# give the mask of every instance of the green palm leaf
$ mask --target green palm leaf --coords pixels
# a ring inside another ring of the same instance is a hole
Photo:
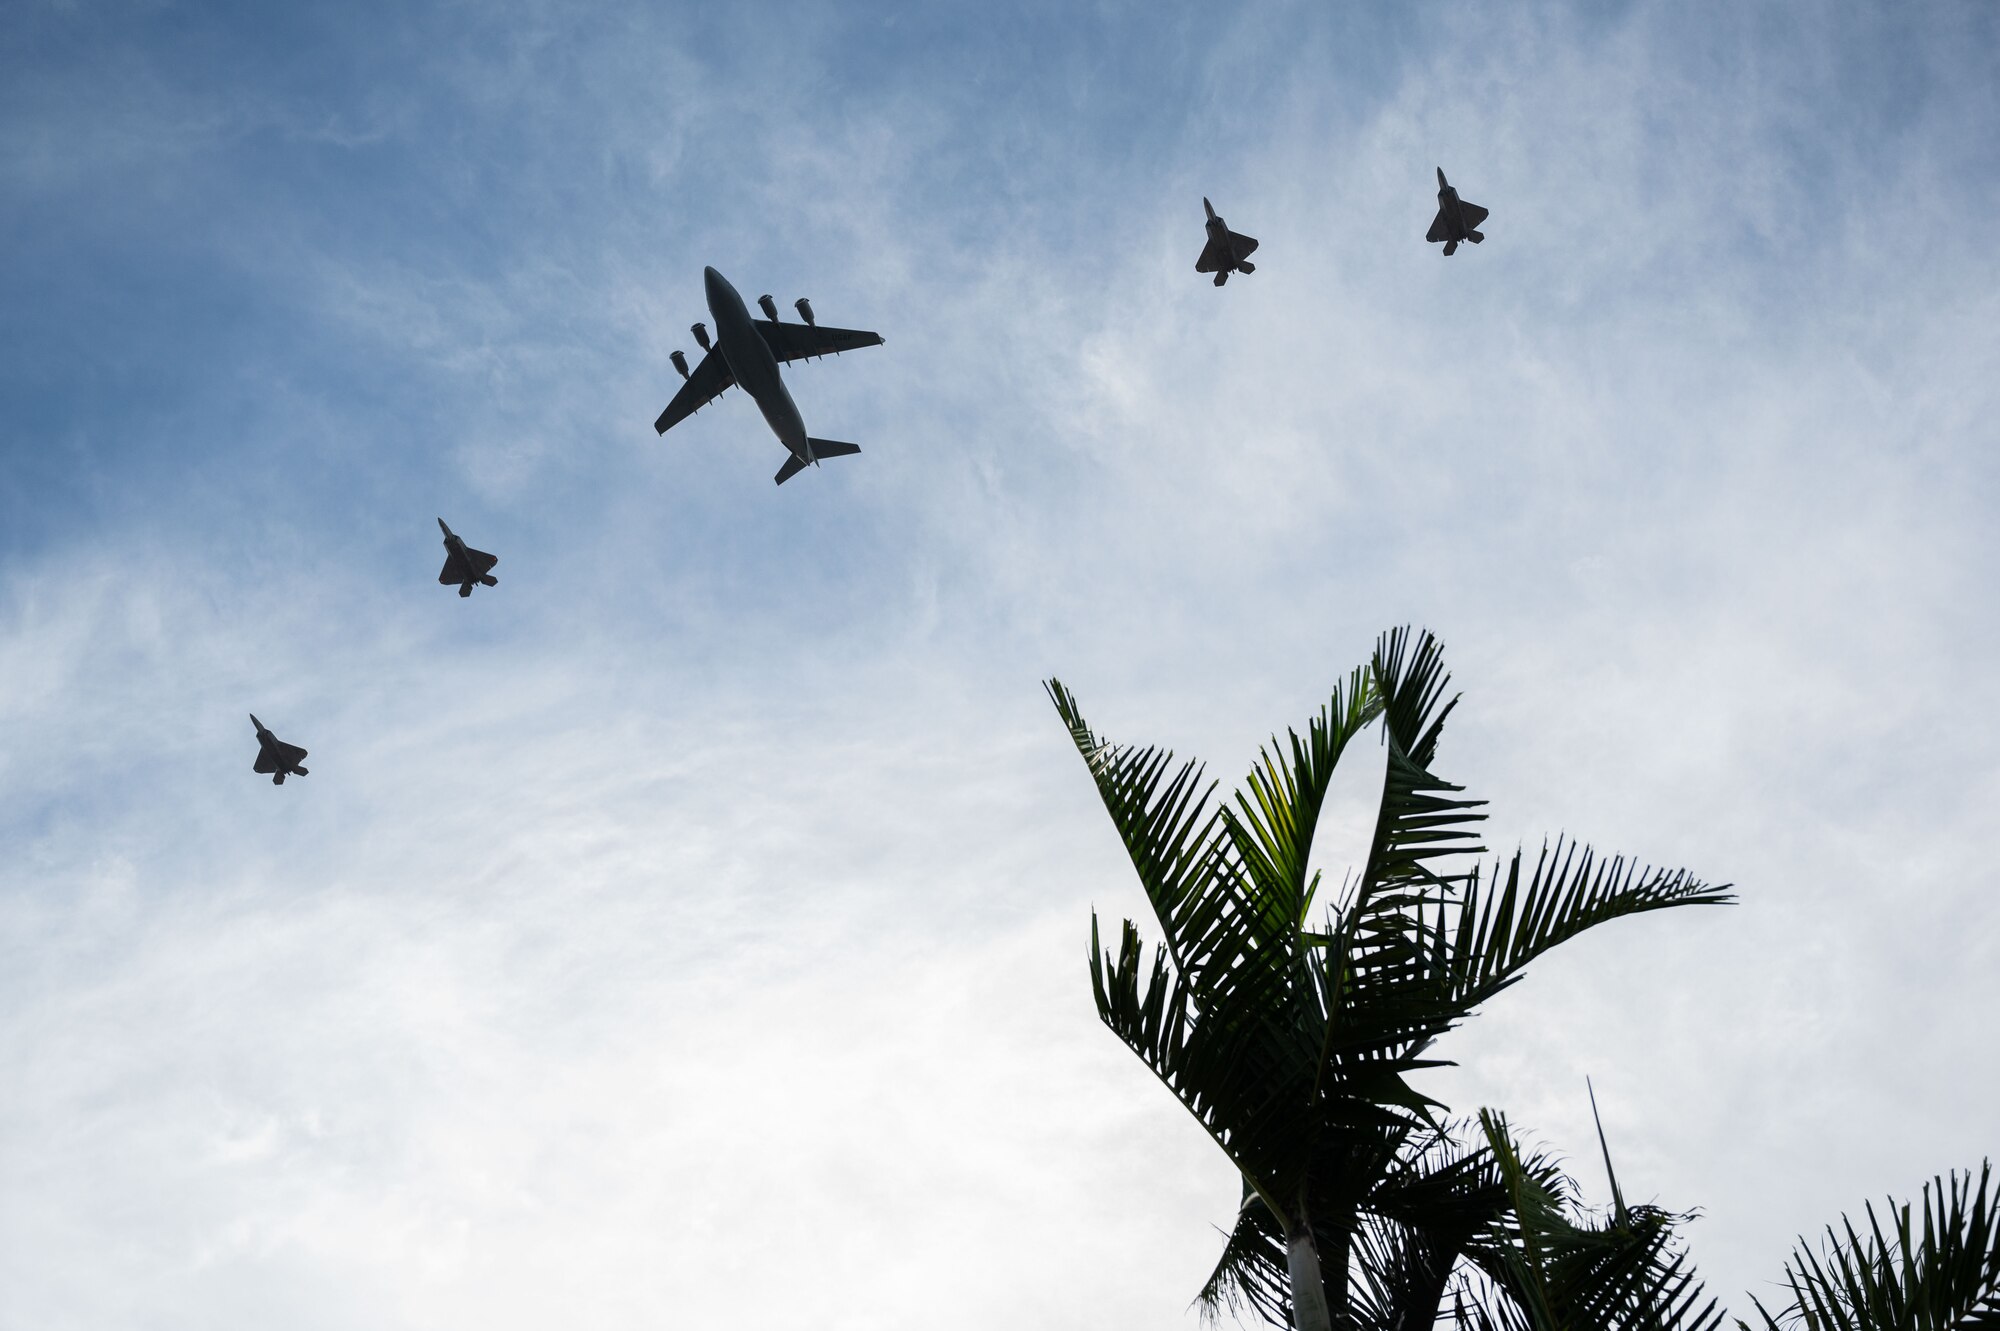
[[[1839,1231],[1828,1227],[1826,1252],[1814,1252],[1802,1242],[1785,1268],[1794,1303],[1781,1320],[1818,1331],[1993,1331],[2000,1326],[2000,1191],[1987,1161],[1976,1184],[1969,1173],[1934,1179],[1923,1191],[1920,1228],[1908,1205],[1887,1204],[1892,1222],[1887,1234],[1870,1203],[1865,1234],[1843,1216]],[[1774,1331],[1782,1321],[1756,1305],[1766,1327]]]
[[[1480,1119],[1510,1194],[1515,1221],[1512,1236],[1481,1254],[1483,1269],[1514,1304],[1522,1324],[1536,1331],[1714,1331],[1724,1319],[1715,1299],[1708,1297],[1677,1241],[1677,1227],[1691,1217],[1650,1206],[1621,1207],[1605,1222],[1571,1219],[1564,1189],[1550,1186],[1525,1167],[1503,1116],[1482,1110]]]

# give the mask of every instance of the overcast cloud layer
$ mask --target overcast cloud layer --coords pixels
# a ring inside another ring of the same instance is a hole
[[[1037,681],[1057,673],[1109,735],[1202,755],[1230,783],[1269,732],[1302,722],[1390,625],[1437,630],[1463,693],[1439,767],[1490,801],[1495,851],[1560,833],[1739,886],[1741,906],[1628,921],[1568,947],[1448,1041],[1428,1091],[1464,1113],[1489,1104],[1571,1159],[1600,1198],[1584,1081],[1593,1077],[1626,1195],[1705,1212],[1690,1234],[1705,1278],[1740,1311],[1776,1277],[1794,1235],[2000,1150],[1996,872],[2000,355],[2000,12],[1989,5],[1280,8],[770,6],[352,5],[298,18],[251,6],[17,5],[0,24],[0,1301],[9,1328],[1187,1327],[1238,1185],[1197,1126],[1094,1018],[1084,966],[1089,914],[1145,915],[1143,896]],[[741,393],[655,439],[706,265],[888,344],[788,375],[811,430],[866,449],[773,489],[780,450]],[[1204,195],[1261,245],[1258,272],[1217,292],[1193,272]],[[1491,213],[1487,243],[1445,260],[1424,242],[1438,165]],[[500,559],[500,587],[462,602],[436,583],[438,515]],[[1375,769],[1358,760],[1315,858],[1336,879],[1360,846]],[[311,752],[312,775],[278,790],[251,774],[250,710]]]

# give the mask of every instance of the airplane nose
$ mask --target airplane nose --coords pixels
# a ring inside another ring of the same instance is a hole
[[[442,518],[437,518],[438,524],[445,537],[449,537],[451,534],[450,530]]]
[[[1436,174],[1439,187],[1443,188],[1447,187],[1447,183],[1445,175],[1440,167],[1436,169]]]

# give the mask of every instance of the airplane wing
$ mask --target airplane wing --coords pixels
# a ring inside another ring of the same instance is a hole
[[[1434,243],[1449,240],[1449,230],[1444,210],[1440,208],[1429,228],[1426,237],[1427,242]]]
[[[1259,243],[1257,239],[1233,231],[1229,233],[1230,244],[1236,259],[1241,260],[1246,258],[1258,248]]]
[[[764,338],[777,361],[784,363],[883,344],[883,339],[875,332],[761,320],[753,320],[755,325]]]
[[[470,564],[470,568],[454,554],[449,553],[438,578],[439,584],[452,585],[476,579],[488,572],[497,564],[497,556],[468,548],[466,554]]]
[[[1464,225],[1469,229],[1478,227],[1489,215],[1488,210],[1480,206],[1460,200],[1460,212]]]
[[[308,755],[305,749],[274,739],[269,746],[260,746],[260,751],[253,765],[253,771],[262,774],[271,774],[280,770],[281,764],[288,768],[295,765]]]
[[[1196,272],[1201,273],[1210,273],[1220,271],[1231,264],[1231,256],[1218,241],[1211,240],[1205,246],[1196,264]]]
[[[716,350],[707,352],[655,423],[656,432],[662,434],[731,387],[734,382],[725,360]]]

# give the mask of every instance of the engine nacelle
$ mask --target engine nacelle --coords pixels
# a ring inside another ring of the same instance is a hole
[[[691,332],[696,342],[705,353],[713,349],[709,335],[704,323],[696,322],[691,327]]]
[[[778,322],[778,315],[772,296],[767,293],[758,297],[758,303],[767,318],[773,322]]]
[[[684,353],[677,349],[670,354],[671,362],[684,380],[690,378],[690,371]]]
[[[815,318],[808,299],[801,296],[795,302],[795,308],[805,323],[810,326],[815,325]]]

